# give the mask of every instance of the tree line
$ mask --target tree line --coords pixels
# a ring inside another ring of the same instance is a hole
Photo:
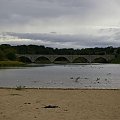
[[[111,46],[103,48],[102,47],[100,48],[97,47],[93,48],[85,48],[81,49],[65,48],[60,49],[56,48],[46,47],[42,45],[22,45],[12,46],[8,44],[1,44],[0,47],[0,60],[15,60],[16,58],[16,54],[37,54],[52,55],[104,55],[106,54],[118,56],[120,55],[120,47],[115,48]]]

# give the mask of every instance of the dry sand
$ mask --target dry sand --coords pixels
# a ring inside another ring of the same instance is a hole
[[[52,89],[25,89],[21,90],[9,89],[0,89],[0,120],[120,120],[120,90],[72,90]],[[47,105],[55,105],[59,107],[57,108],[43,108]]]

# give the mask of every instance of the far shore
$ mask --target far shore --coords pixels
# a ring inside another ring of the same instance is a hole
[[[120,118],[120,89],[70,89],[50,88],[42,88],[38,89],[34,88],[28,88],[18,90],[11,88],[0,88],[0,120],[119,120]]]
[[[91,64],[95,65],[100,64],[120,64],[119,62],[103,63],[83,63],[85,62],[81,63],[82,62],[74,63],[69,63],[63,62],[61,61],[52,63],[44,62],[38,63],[40,62],[36,63],[26,63],[18,61],[17,61],[3,60],[5,61],[0,61],[0,68],[14,67],[27,67],[25,66],[30,67],[31,65],[34,66],[39,65],[37,66],[42,65],[49,65],[53,64],[51,65],[56,64],[63,64],[68,65],[66,64],[71,65],[72,64],[77,65],[81,65],[79,64],[83,65],[87,65]]]

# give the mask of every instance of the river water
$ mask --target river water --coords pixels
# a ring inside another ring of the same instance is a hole
[[[11,68],[7,69],[0,69],[0,87],[9,87],[25,86],[28,88],[88,88],[111,89],[115,89],[120,88],[120,65],[118,64],[93,64],[89,65],[81,64],[76,64],[60,65],[54,64],[52,65],[43,65],[28,67]]]

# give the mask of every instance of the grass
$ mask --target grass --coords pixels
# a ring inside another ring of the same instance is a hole
[[[18,67],[16,66],[20,67],[18,66],[24,66],[26,64],[18,61],[0,61],[0,67]]]

